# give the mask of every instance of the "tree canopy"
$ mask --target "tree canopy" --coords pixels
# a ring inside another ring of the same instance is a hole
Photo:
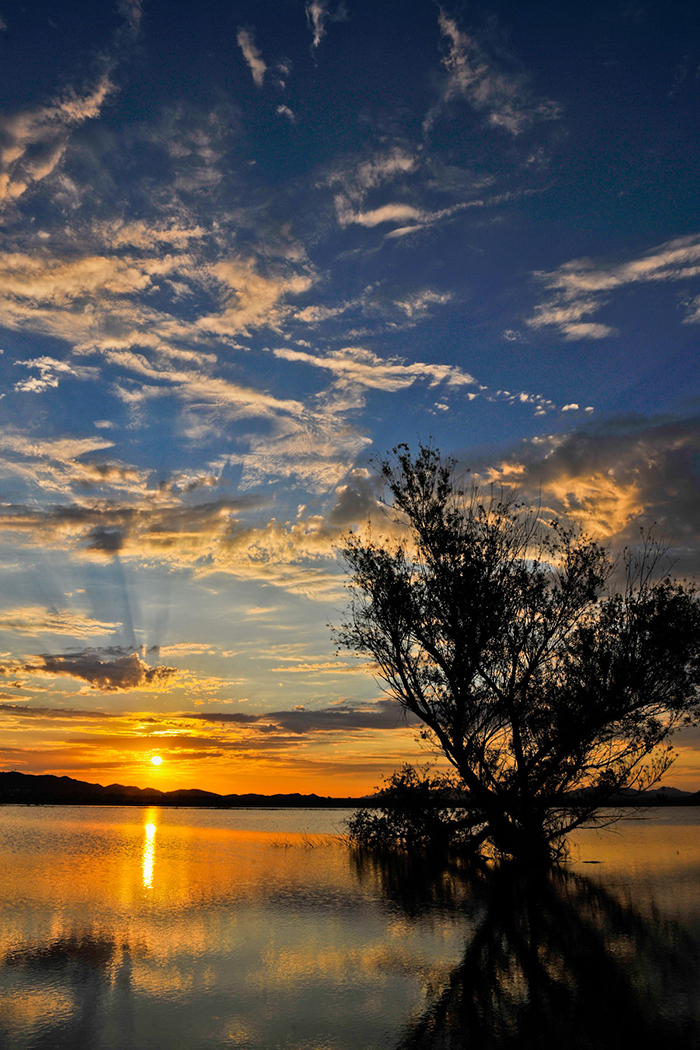
[[[452,766],[467,803],[453,829],[474,849],[541,861],[557,854],[570,830],[600,821],[600,810],[624,788],[649,788],[668,768],[673,758],[669,738],[675,730],[696,720],[700,712],[700,608],[694,587],[663,572],[663,549],[648,536],[618,559],[574,526],[544,517],[509,493],[459,483],[452,461],[443,462],[436,448],[421,446],[415,458],[404,444],[380,465],[388,491],[387,509],[399,540],[379,542],[352,532],[340,547],[349,577],[350,602],[343,621],[334,633],[339,646],[370,658],[388,694],[422,722],[425,735],[437,745]]]

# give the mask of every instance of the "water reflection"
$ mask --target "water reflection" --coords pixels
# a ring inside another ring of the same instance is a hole
[[[31,1050],[67,1050],[79,1047],[95,1047],[102,1028],[104,1001],[109,989],[108,975],[114,960],[116,949],[113,939],[105,935],[79,937],[71,936],[46,941],[30,948],[18,949],[7,953],[3,967],[7,972],[5,984],[18,993],[7,996],[0,1025],[0,1040],[3,1046],[13,1047],[25,1045],[23,1034],[32,1029]]]
[[[628,899],[609,890],[602,883],[563,868],[533,876],[511,867],[471,866],[455,862],[443,868],[355,856],[358,877],[378,882],[387,898],[410,915],[435,904],[465,907],[476,922],[461,960],[435,992],[425,1010],[408,1024],[395,1044],[397,1050],[455,1050],[477,1047],[487,1050],[570,1048],[605,1050],[624,1045],[662,1044],[690,1050],[700,1046],[700,990],[698,978],[699,944],[675,922],[663,918],[653,903],[643,912]]]
[[[142,880],[144,888],[151,889],[153,885],[153,874],[155,855],[155,839],[157,827],[155,820],[158,811],[155,809],[149,809],[146,814],[147,821],[144,826],[144,838],[142,868]]]
[[[229,1044],[252,1050],[329,1046],[336,1050],[547,1050],[551,1047],[604,1050],[650,1035],[681,1050],[699,1046],[700,864],[697,854],[676,855],[676,828],[660,833],[656,851],[666,859],[661,869],[639,848],[639,868],[605,865],[567,869],[534,879],[512,869],[372,859],[351,854],[342,842],[237,827],[235,821],[252,818],[225,812],[0,807],[0,1047],[12,1050],[163,1050],[208,1050]],[[636,823],[626,830],[631,846],[650,830]],[[697,825],[688,824],[687,842],[697,842]]]

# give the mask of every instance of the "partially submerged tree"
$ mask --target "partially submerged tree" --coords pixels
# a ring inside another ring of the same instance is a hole
[[[466,841],[469,835],[469,829],[464,820],[464,809],[459,796],[460,782],[456,774],[433,772],[429,766],[419,769],[406,764],[386,779],[384,785],[378,792],[375,807],[357,809],[346,823],[351,843],[382,852],[396,848],[440,848]]]
[[[618,567],[606,549],[558,521],[546,522],[512,496],[458,484],[452,462],[443,463],[436,449],[422,446],[415,459],[404,445],[381,468],[391,499],[388,508],[404,539],[380,544],[350,533],[341,549],[349,576],[350,603],[344,621],[334,634],[339,646],[371,658],[388,693],[423,722],[424,730],[450,762],[469,798],[462,825],[472,847],[538,862],[557,855],[569,831],[598,821],[599,810],[624,788],[647,788],[660,778],[673,760],[668,737],[700,715],[700,608],[694,588],[659,572],[663,551],[648,539]],[[624,570],[620,586],[612,584],[617,569]]]

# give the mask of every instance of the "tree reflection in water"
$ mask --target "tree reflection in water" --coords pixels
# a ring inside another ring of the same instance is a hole
[[[99,1044],[104,1028],[104,1005],[110,990],[109,976],[116,962],[120,962],[116,975],[117,995],[125,982],[129,984],[130,961],[128,947],[123,949],[120,961],[117,945],[109,934],[94,935],[86,934],[81,936],[67,936],[47,941],[35,947],[12,950],[6,955],[3,964],[14,976],[18,983],[18,994],[34,993],[45,999],[47,1008],[44,1022],[33,1031],[31,1041],[32,1050],[86,1050]],[[128,994],[120,996],[126,1009],[121,1010],[122,1034],[126,1039],[125,1045],[130,1045],[131,1023]],[[70,1008],[56,1011],[54,998],[62,989],[69,993]],[[11,1034],[3,1031],[4,1026],[0,1019],[0,1045],[13,1045]],[[7,1035],[7,1044],[1,1040]]]
[[[605,1050],[626,1045],[646,1045],[655,1039],[678,1050],[700,1047],[700,982],[698,978],[699,945],[678,924],[663,918],[653,905],[643,912],[596,881],[561,867],[535,873],[507,865],[493,866],[454,861],[443,867],[357,853],[354,858],[359,877],[378,881],[387,900],[410,917],[424,910],[462,908],[474,928],[460,963],[436,992],[424,1012],[407,1024],[395,1050],[508,1050],[546,1050],[563,1046],[570,1050]]]

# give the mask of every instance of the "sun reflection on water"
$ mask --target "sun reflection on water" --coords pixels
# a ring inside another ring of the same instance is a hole
[[[151,889],[153,884],[153,876],[155,856],[155,838],[157,827],[155,822],[156,810],[148,810],[145,817],[153,819],[147,821],[144,826],[144,837],[142,871],[142,877],[143,887],[147,889]]]

